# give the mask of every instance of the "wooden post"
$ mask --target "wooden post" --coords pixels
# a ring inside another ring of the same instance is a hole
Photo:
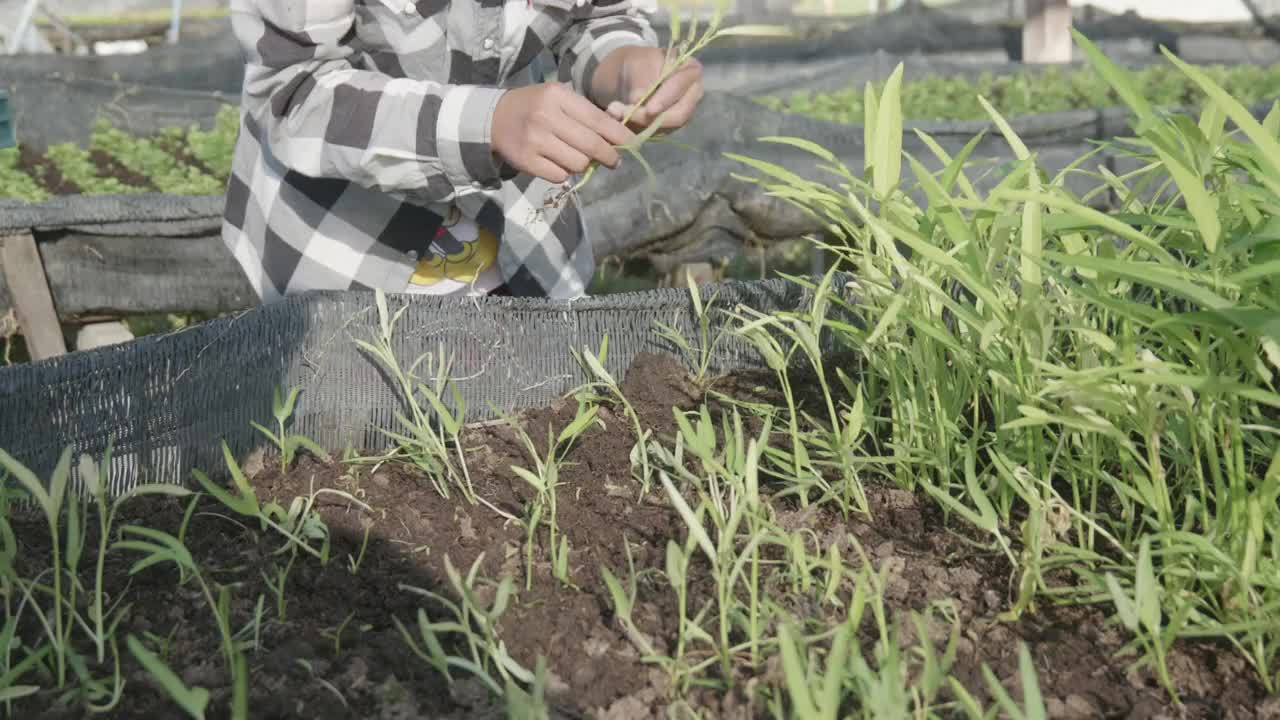
[[[1072,24],[1070,0],[1026,0],[1026,19],[1023,31],[1023,62],[1028,64],[1041,63],[1071,63],[1073,46],[1070,31]]]
[[[32,360],[40,360],[65,354],[67,349],[41,258],[33,236],[29,233],[0,237],[0,266],[9,289],[20,329],[26,341]]]

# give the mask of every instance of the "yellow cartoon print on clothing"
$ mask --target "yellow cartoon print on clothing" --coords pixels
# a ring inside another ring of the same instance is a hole
[[[418,262],[409,281],[411,285],[422,287],[443,285],[461,288],[472,284],[494,268],[498,254],[498,242],[496,236],[489,230],[478,226],[474,221],[454,215],[447,224],[439,229],[428,250]]]
[[[480,229],[475,241],[463,243],[461,251],[447,255],[437,254],[434,250],[426,257],[418,261],[416,269],[411,278],[411,282],[416,285],[430,285],[445,280],[468,283],[479,277],[484,270],[490,268],[496,260],[498,247],[496,237],[488,230]]]

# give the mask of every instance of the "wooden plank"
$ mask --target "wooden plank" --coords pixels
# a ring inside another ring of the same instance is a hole
[[[1073,50],[1073,42],[1070,32],[1072,25],[1071,0],[1027,0],[1026,11],[1026,21],[1023,31],[1023,62],[1031,64],[1071,63]]]
[[[219,312],[235,311],[256,305],[258,300],[246,278],[218,236],[168,238],[140,237],[114,237],[68,233],[36,234],[48,279],[62,321],[73,322],[87,318],[109,318],[127,315],[192,311]],[[5,312],[7,292],[0,282],[0,316]]]
[[[40,254],[32,234],[19,234],[0,237],[0,266],[9,288],[20,329],[26,340],[32,360],[40,360],[65,354],[67,349]]]

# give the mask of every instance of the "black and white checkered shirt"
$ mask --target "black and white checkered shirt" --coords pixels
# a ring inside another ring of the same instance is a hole
[[[545,50],[558,66],[557,78],[585,94],[595,69],[608,53],[624,45],[657,45],[641,0],[266,0],[231,0],[233,29],[245,53],[247,66],[242,103],[242,126],[227,196],[222,236],[264,302],[312,289],[403,291],[424,253],[451,254],[457,245],[445,228],[445,218],[460,213],[499,238],[498,269],[510,294],[571,298],[583,294],[596,265],[578,207],[572,201],[558,209],[542,207],[558,187],[507,168],[490,150],[490,124],[495,107],[504,90],[534,81],[530,66]]]

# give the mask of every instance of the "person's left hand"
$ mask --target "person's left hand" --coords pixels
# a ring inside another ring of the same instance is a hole
[[[606,82],[607,91],[598,94],[606,111],[616,119],[622,120],[661,77],[667,53],[661,48],[632,46],[620,48],[609,55],[596,72],[614,82]],[[704,95],[702,65],[695,59],[691,58],[665,80],[659,88],[629,117],[628,124],[635,132],[647,128],[665,112],[659,133],[666,133],[687,126]]]

